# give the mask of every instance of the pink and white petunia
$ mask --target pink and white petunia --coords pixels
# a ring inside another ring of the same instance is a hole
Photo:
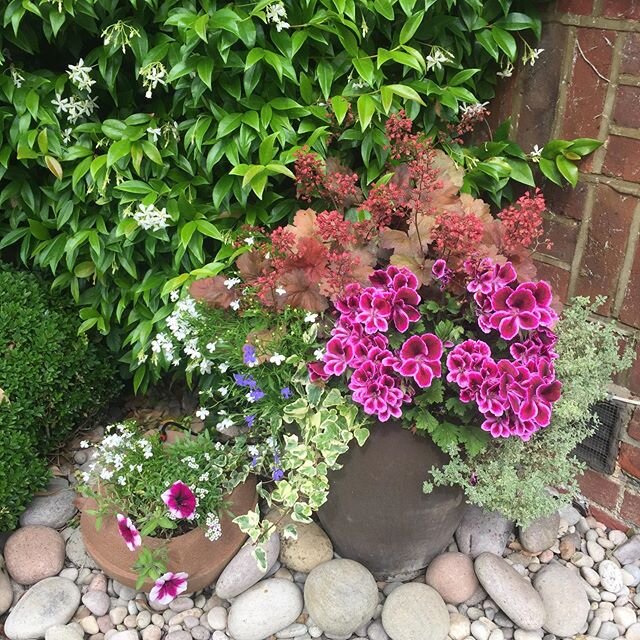
[[[118,514],[116,515],[119,532],[129,550],[134,551],[141,546],[142,542],[140,534],[130,518],[122,514]]]
[[[175,573],[167,572],[156,580],[150,592],[150,600],[161,605],[165,605],[173,601],[176,597],[187,589],[188,574],[184,572]]]
[[[181,481],[176,481],[173,485],[162,494],[161,498],[168,508],[171,515],[176,518],[190,520],[194,518],[196,514],[196,509],[197,503],[195,495],[188,485]]]

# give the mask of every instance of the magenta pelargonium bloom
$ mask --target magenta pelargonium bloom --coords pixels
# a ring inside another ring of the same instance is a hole
[[[155,581],[154,585],[151,590],[149,595],[151,601],[163,605],[169,604],[180,594],[187,590],[188,573],[182,572],[174,573],[168,571]]]
[[[328,341],[323,359],[324,363],[324,371],[326,374],[339,376],[344,372],[354,356],[354,348],[350,342],[344,341],[337,337],[333,337]]]
[[[195,518],[196,514],[197,501],[195,495],[188,485],[181,481],[176,481],[160,496],[167,507],[171,516],[177,519],[184,519],[191,520]]]
[[[405,341],[400,350],[399,356],[400,362],[395,369],[402,375],[413,378],[419,387],[425,388],[430,386],[434,377],[441,377],[441,359],[443,351],[443,346],[441,341],[435,334],[429,333],[418,336],[412,336]]]
[[[130,518],[122,514],[118,513],[116,516],[118,528],[120,534],[130,551],[134,551],[141,546],[142,542],[140,534]]]
[[[534,294],[528,289],[521,285],[514,290],[509,287],[504,287],[498,290],[492,295],[491,300],[494,311],[490,319],[490,324],[494,329],[498,329],[501,337],[506,340],[512,340],[521,329],[529,331],[539,327],[540,321],[536,311],[538,306]]]

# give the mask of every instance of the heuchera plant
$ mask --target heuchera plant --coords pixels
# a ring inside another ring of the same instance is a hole
[[[494,438],[518,437],[526,441],[538,430],[549,425],[553,403],[560,398],[561,384],[555,377],[553,361],[557,356],[553,349],[556,339],[552,329],[558,317],[551,307],[552,298],[550,286],[545,282],[525,282],[518,284],[516,271],[510,262],[499,264],[486,257],[478,261],[466,260],[464,273],[456,273],[442,260],[435,261],[431,288],[421,287],[418,278],[408,269],[391,265],[372,274],[366,287],[353,283],[335,304],[337,318],[321,360],[309,364],[310,378],[347,386],[353,400],[368,415],[382,422],[398,418],[408,427],[429,432],[436,443],[444,448],[462,442],[472,454],[483,448],[486,440],[482,430]],[[443,311],[451,317],[447,320],[437,320]],[[455,284],[459,292],[452,294],[446,290]]]

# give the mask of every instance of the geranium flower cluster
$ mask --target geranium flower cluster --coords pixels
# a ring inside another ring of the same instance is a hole
[[[409,269],[390,266],[383,270],[377,270],[369,278],[371,286],[349,285],[345,296],[335,302],[339,316],[328,341],[322,360],[309,365],[311,379],[347,375],[353,401],[362,406],[365,413],[376,416],[382,422],[402,416],[402,405],[411,402],[416,389],[429,387],[434,379],[441,376],[442,341],[431,332],[408,335],[397,350],[391,347],[390,338],[394,332],[404,338],[412,325],[422,319],[418,306],[422,300],[418,293],[419,281]]]
[[[495,438],[515,436],[527,442],[537,430],[550,425],[552,406],[560,397],[561,383],[556,379],[553,362],[557,355],[554,350],[556,335],[550,330],[558,317],[551,308],[551,290],[546,282],[526,282],[515,286],[516,274],[511,262],[500,265],[485,259],[477,268],[475,275],[467,285],[478,306],[478,325],[486,334],[496,330],[503,340],[512,341],[509,347],[510,358],[495,359],[490,346],[486,341],[469,339],[455,346],[448,354],[446,364],[448,372],[446,379],[459,387],[459,399],[465,403],[475,402],[484,419],[481,427]]]

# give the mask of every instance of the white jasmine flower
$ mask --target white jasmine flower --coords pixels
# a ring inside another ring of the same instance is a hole
[[[286,358],[287,357],[281,354],[275,353],[270,357],[269,361],[275,364],[278,366],[282,364]]]
[[[152,139],[153,142],[156,143],[161,135],[162,132],[160,128],[151,128],[151,127],[146,129],[146,132],[151,135]]]
[[[528,154],[529,159],[533,162],[538,163],[541,157],[542,150],[536,143],[533,147],[532,151]]]
[[[434,68],[441,69],[444,63],[452,62],[453,58],[453,54],[452,54],[446,50],[439,47],[433,47],[431,53],[425,58],[427,72]]]
[[[235,277],[224,280],[224,284],[227,289],[232,289],[235,285],[240,283],[242,279]]]
[[[501,77],[506,78],[512,77],[513,71],[514,71],[514,67],[512,63],[508,62],[506,66],[506,67],[496,74],[497,75]]]
[[[238,310],[240,306],[240,301],[238,300],[235,300],[231,301],[229,306],[234,310]]]
[[[63,113],[67,113],[69,106],[69,99],[63,98],[62,99],[62,95],[57,93],[55,99],[50,102],[56,107],[56,113],[60,114]]]
[[[284,295],[288,292],[285,291],[287,290],[282,287],[279,287],[275,289],[275,290],[278,295]]]
[[[529,48],[527,52],[523,55],[522,60],[523,64],[529,64],[530,66],[534,66],[540,55],[545,49],[533,49]]]
[[[92,67],[88,66],[85,66],[83,59],[81,57],[76,65],[68,65],[68,69],[67,73],[73,84],[77,86],[80,90],[85,90],[90,93],[92,85],[95,85],[95,80],[92,80],[90,74]]]
[[[279,33],[280,32],[284,29],[288,29],[290,28],[290,24],[289,23],[284,21],[281,21],[276,23],[276,29]]]
[[[277,31],[280,32],[284,29],[290,28],[290,24],[286,22],[287,14],[285,6],[282,2],[277,2],[267,6],[265,12],[267,21],[275,24]]]
[[[228,393],[228,387],[223,386],[223,387],[218,388],[218,393],[220,393],[223,397],[227,395]]]
[[[163,64],[159,62],[153,62],[140,69],[139,74],[143,79],[143,86],[146,90],[145,95],[147,99],[151,98],[155,89],[160,85],[166,86],[167,71]]]
[[[209,417],[210,411],[204,407],[200,407],[195,413],[196,417],[203,421],[205,420],[208,415]]]
[[[73,131],[71,128],[65,128],[61,133],[61,140],[64,145],[66,145],[70,144],[71,140],[71,136]]]
[[[12,66],[10,70],[12,80],[16,88],[21,88],[24,81],[24,77],[20,71],[16,69]]]
[[[170,293],[170,300],[173,302],[177,302],[179,298],[179,292],[176,290],[175,290]]]
[[[308,323],[312,323],[316,322],[318,315],[317,313],[310,313],[310,312],[306,314],[304,318],[304,322]]]
[[[251,236],[247,237],[244,241],[248,246],[251,246],[255,244],[255,237]]]
[[[159,209],[153,204],[145,205],[140,203],[137,210],[132,215],[133,219],[137,222],[138,226],[146,230],[158,231],[167,227],[169,216],[166,211],[166,208]]]
[[[468,118],[470,119],[479,117],[483,117],[486,107],[489,103],[487,102],[471,104],[472,105],[461,105],[460,112],[463,118]]]

